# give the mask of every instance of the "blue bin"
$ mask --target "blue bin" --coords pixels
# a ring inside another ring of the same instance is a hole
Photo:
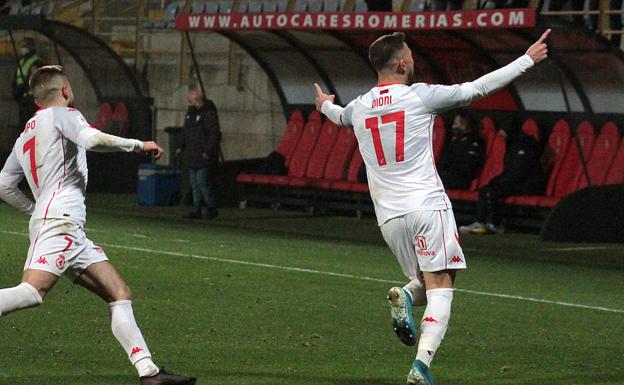
[[[172,167],[149,164],[140,164],[138,171],[138,201],[140,205],[151,206],[163,206],[176,204],[179,199],[181,186],[181,176],[179,171]]]

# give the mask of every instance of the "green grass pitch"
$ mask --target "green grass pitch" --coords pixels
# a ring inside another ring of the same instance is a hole
[[[384,243],[374,220],[327,216],[311,217],[298,212],[255,209],[223,209],[219,218],[211,222],[179,220],[185,208],[138,207],[131,196],[89,196],[87,235],[102,247],[133,289],[135,314],[157,363],[180,373],[197,376],[199,385],[403,385],[416,351],[401,344],[392,331],[385,295],[389,287],[405,281],[397,262]],[[509,234],[502,236],[462,238],[469,269],[459,274],[449,330],[432,366],[437,385],[521,385],[624,384],[624,245],[544,244],[533,235]],[[93,295],[62,278],[42,306],[0,318],[0,385],[35,385],[138,384],[136,374],[111,334],[106,305]],[[26,217],[0,204],[0,288],[17,284],[28,248]]]

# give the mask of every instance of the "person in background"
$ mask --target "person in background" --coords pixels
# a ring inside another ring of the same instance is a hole
[[[202,197],[207,209],[205,219],[212,219],[218,216],[214,197],[213,178],[216,174],[219,158],[219,146],[221,135],[219,121],[216,107],[211,100],[207,100],[202,92],[198,90],[193,90],[188,95],[187,99],[189,107],[182,132],[180,147],[176,151],[176,156],[185,151],[188,160],[190,181],[193,195],[193,210],[185,218],[193,219],[202,218],[201,203]]]
[[[505,155],[503,172],[480,189],[477,207],[477,220],[469,226],[460,226],[460,234],[490,234],[503,233],[504,229],[500,224],[497,215],[499,203],[507,197],[515,195],[540,195],[544,193],[545,185],[545,179],[540,160],[541,149],[537,140],[532,136],[520,130],[515,118],[502,125],[501,131],[506,137],[507,148]]]
[[[19,121],[18,132],[22,131],[28,121],[34,114],[38,108],[35,104],[31,91],[28,84],[28,80],[32,74],[39,68],[46,65],[36,52],[35,40],[29,37],[25,37],[19,44],[19,55],[18,65],[12,85],[12,95],[14,100],[18,103],[19,113]]]
[[[469,189],[472,180],[478,176],[484,162],[485,154],[485,146],[482,138],[475,126],[474,122],[466,112],[460,112],[454,118],[452,128],[452,136],[450,142],[447,144],[437,168],[445,188],[456,189]]]

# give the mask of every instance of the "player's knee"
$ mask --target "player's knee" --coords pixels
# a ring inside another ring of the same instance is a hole
[[[111,296],[112,301],[117,301],[130,300],[132,296],[131,289],[125,284],[123,284],[116,288],[113,292]]]

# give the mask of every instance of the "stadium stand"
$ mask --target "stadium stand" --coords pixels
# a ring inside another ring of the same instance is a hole
[[[327,160],[323,179],[318,181],[317,187],[327,190],[332,188],[333,183],[342,180],[345,175],[345,171],[347,167],[347,162],[353,158],[353,154],[357,144],[353,129],[345,127],[341,128],[335,145]]]

